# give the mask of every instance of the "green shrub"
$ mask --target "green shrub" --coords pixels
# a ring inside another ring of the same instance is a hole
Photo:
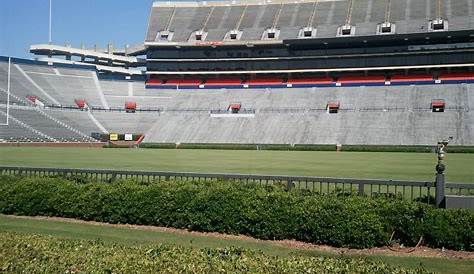
[[[430,243],[434,246],[438,246],[458,250],[473,250],[472,246],[474,242],[474,221],[471,214],[468,210],[446,211],[432,211],[427,212],[424,226],[426,241]],[[471,243],[471,247],[467,246]]]
[[[292,149],[292,150],[299,151],[336,151],[336,145],[310,145],[296,144]]]
[[[176,148],[176,144],[174,143],[146,143],[142,142],[139,146],[141,148],[161,149],[174,149]]]
[[[176,146],[178,147],[175,148],[182,149],[209,149],[228,150],[255,150],[257,149],[257,145],[251,144],[204,144],[183,143]]]
[[[320,244],[326,244],[338,247],[367,248],[387,245],[391,234],[395,231],[395,238],[407,245],[414,246],[422,235],[426,244],[433,247],[443,247],[464,250],[472,249],[471,245],[474,241],[474,214],[466,210],[438,210],[426,204],[405,201],[398,199],[374,198],[351,196],[325,195],[321,196],[299,191],[286,192],[285,188],[277,185],[263,187],[252,184],[242,184],[231,182],[184,182],[140,183],[132,181],[118,181],[110,184],[102,183],[81,184],[58,178],[30,178],[0,177],[0,214],[55,216],[77,218],[102,222],[140,224],[153,225],[180,228],[198,231],[209,231],[234,234],[243,234],[262,239],[293,239]]]
[[[183,143],[179,144],[169,143],[142,143],[139,148],[171,149],[208,149],[231,150],[274,150],[297,151],[336,151],[336,145],[334,144],[327,145],[313,144],[296,144],[292,145],[288,144],[239,144],[225,143],[221,144],[217,143]],[[398,145],[342,145],[341,150],[348,152],[405,152],[428,153],[434,152],[436,146],[418,146],[414,145],[410,146]],[[474,146],[448,146],[448,153],[474,153]]]
[[[416,273],[429,273],[422,268],[414,269],[406,269],[390,266],[382,262],[359,258],[351,258],[307,257],[301,256],[279,257],[265,255],[261,252],[232,247],[227,248],[201,249],[186,248],[177,246],[160,245],[128,246],[117,244],[109,244],[97,241],[64,240],[46,236],[27,236],[11,233],[0,233],[0,263],[2,272],[11,273],[152,273],[316,273],[401,273],[407,274]]]

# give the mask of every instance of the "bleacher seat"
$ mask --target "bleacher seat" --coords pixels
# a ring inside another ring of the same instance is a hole
[[[162,80],[164,79],[150,78],[146,83],[146,87],[149,88],[199,88],[202,82],[200,79],[172,79]]]
[[[434,84],[435,82],[433,75],[429,74],[414,74],[412,75],[394,75],[390,77],[390,80],[391,84],[403,85],[420,84]]]
[[[83,99],[75,99],[75,103],[78,108],[81,109],[87,108],[87,104],[85,100]]]
[[[286,83],[283,82],[283,79],[279,78],[258,78],[254,79],[250,79],[244,83],[250,87],[259,88],[265,88],[274,87],[272,88],[279,87],[286,87]]]
[[[44,74],[26,72],[32,77],[37,76],[35,83],[54,98],[68,105],[73,105],[74,99],[82,99],[91,104],[89,112],[63,107],[51,108],[45,94],[34,88],[19,70],[14,69],[12,75],[12,94],[17,100],[26,102],[12,107],[10,126],[0,129],[0,139],[30,142],[45,141],[91,142],[84,135],[101,131],[101,127],[110,132],[147,132],[146,142],[183,143],[278,143],[311,144],[317,143],[332,144],[336,143],[349,144],[433,144],[440,138],[453,135],[459,145],[473,145],[473,103],[470,96],[474,91],[474,84],[439,85],[435,84],[420,86],[425,81],[431,83],[436,79],[443,81],[469,81],[474,74],[454,69],[455,73],[444,73],[437,78],[425,74],[393,76],[391,80],[410,82],[416,86],[341,87],[335,88],[336,81],[329,77],[312,77],[307,74],[298,78],[291,78],[285,82],[283,76],[257,76],[246,83],[258,84],[242,90],[219,90],[207,91],[197,88],[199,84],[209,87],[244,87],[239,75],[204,81],[199,77],[184,79],[173,77],[164,83],[179,85],[191,85],[190,91],[174,94],[176,86],[156,92],[144,89],[144,82],[121,77],[103,79],[99,72],[99,87],[95,86],[93,72],[89,71],[82,76],[45,75],[49,78],[73,78],[74,86],[70,87],[71,81],[65,79],[51,83],[44,80]],[[243,108],[230,119],[210,117],[210,112],[216,108],[229,115],[227,107],[234,102],[239,102]],[[87,94],[103,94],[111,109],[95,108]],[[381,81],[381,78],[354,77],[339,77],[340,82],[360,82],[360,86],[367,85],[366,81]],[[45,101],[46,108],[34,107],[25,99],[29,94]],[[136,113],[125,113],[124,100],[136,102],[139,108]],[[260,85],[274,84],[293,85],[293,89],[256,88]],[[342,102],[338,114],[326,115],[326,111],[337,109],[327,102]],[[6,86],[5,75],[5,64],[0,64],[0,86]],[[440,111],[443,106],[435,101],[445,100],[446,111],[442,113],[430,113],[429,108]],[[153,76],[149,82],[162,86],[162,79]],[[253,117],[243,117],[247,110],[253,110]],[[145,108],[155,108],[161,111],[144,112]],[[7,115],[0,110],[0,119]],[[83,83],[86,87],[75,87]],[[38,132],[51,137],[47,138]]]
[[[346,86],[357,85],[355,86],[362,85],[384,85],[385,83],[385,76],[381,75],[379,76],[346,76],[340,77],[337,81],[338,84],[339,82],[342,86]]]
[[[445,101],[441,99],[434,99],[436,100],[432,100],[431,104],[431,108],[432,112],[444,112],[445,108]]]
[[[449,20],[449,31],[469,30],[472,5],[470,0],[457,0],[443,1],[439,11],[442,18],[438,19],[432,18],[437,15],[438,1],[413,0],[409,1],[391,1],[388,10],[386,6],[387,1],[379,0],[366,0],[350,1],[337,1],[330,1],[304,1],[283,1],[283,3],[270,3],[273,1],[259,1],[267,4],[244,1],[228,1],[227,5],[215,4],[211,1],[200,1],[198,5],[190,5],[186,3],[192,1],[161,1],[162,5],[154,6],[151,11],[146,42],[187,42],[193,33],[199,30],[205,30],[207,37],[202,37],[202,41],[233,41],[268,40],[273,35],[279,40],[314,37],[323,38],[349,35],[360,36],[393,33],[402,34],[444,30],[448,29]],[[345,22],[350,11],[350,22]],[[215,8],[213,12],[209,12],[210,8]],[[386,13],[392,15],[387,18]],[[317,32],[312,30],[317,27]]]
[[[125,111],[128,113],[135,113],[137,108],[137,103],[135,102],[125,102]]]
[[[474,81],[474,72],[467,72],[465,73],[458,73],[444,74],[440,74],[438,78],[442,83],[473,83]]]
[[[168,86],[183,88],[199,88],[200,85],[202,81],[198,79],[171,79],[164,81],[162,84],[162,86]]]
[[[242,81],[243,80],[235,78],[237,79],[209,79],[205,81],[204,86],[204,87],[213,88],[238,88],[242,87]]]
[[[348,76],[342,76],[335,80],[331,77],[313,77],[291,78],[286,81],[281,78],[274,77],[270,78],[266,77],[260,78],[256,78],[244,81],[239,78],[207,79],[209,80],[191,79],[171,79],[167,80],[157,79],[151,79],[145,83],[147,88],[163,88],[167,89],[184,88],[207,88],[211,89],[224,88],[255,88],[306,87],[354,86],[379,86],[391,84],[396,85],[428,84],[441,83],[470,83],[474,82],[474,73],[467,73],[461,73],[441,74],[436,81],[432,74],[393,75],[387,78],[383,75],[365,76],[358,76],[354,75]]]
[[[294,87],[303,87],[322,86],[333,86],[336,84],[335,83],[331,77],[319,77],[311,78],[307,77],[309,78],[290,78],[287,82],[288,85]]]

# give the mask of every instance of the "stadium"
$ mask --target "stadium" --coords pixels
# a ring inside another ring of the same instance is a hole
[[[73,225],[67,220],[18,219],[12,215],[60,217],[115,224],[146,225],[193,231],[243,235],[262,240],[291,240],[336,248],[365,249],[387,247],[390,253],[380,260],[388,267],[377,269],[372,257],[359,263],[352,255],[353,264],[345,269],[349,273],[403,273],[389,267],[404,267],[410,271],[420,264],[435,272],[470,273],[474,268],[474,172],[474,0],[316,0],[152,1],[143,44],[117,49],[110,44],[104,49],[46,43],[30,45],[31,59],[0,55],[0,193],[1,247],[11,248],[7,242],[30,241],[40,244],[48,239],[41,235],[26,239],[10,231],[31,231],[24,227],[37,227],[40,234],[57,236],[51,227]],[[167,249],[161,252],[186,254],[195,260],[166,264],[115,267],[123,258],[109,263],[112,272],[127,272],[142,268],[144,272],[169,267],[164,273],[189,273],[199,259],[193,248],[229,246],[208,240],[184,250]],[[224,273],[304,273],[303,268],[282,268],[288,261],[271,262],[267,269],[252,264],[245,270],[218,256]],[[239,242],[236,247],[265,250],[260,256],[276,255],[287,261],[290,251],[306,257],[301,250],[281,249],[281,245],[253,248],[252,244]],[[96,232],[72,239],[108,239],[91,224],[78,224],[62,234],[69,235],[84,230]],[[435,250],[436,256],[395,261],[388,255],[418,253],[420,245]],[[324,269],[310,260],[296,263],[318,273],[343,271]],[[138,240],[110,227],[110,241],[115,242],[119,236],[133,243]],[[180,242],[169,236],[146,235],[155,242]],[[38,265],[32,272],[72,270]],[[195,272],[215,273],[219,270],[211,264]],[[12,263],[7,272],[25,270],[24,265]],[[238,257],[248,251],[222,250]],[[455,253],[449,259],[436,249]],[[4,252],[3,257],[13,258],[19,254]],[[77,268],[90,273],[94,268]],[[190,242],[198,240],[183,234]],[[321,263],[338,265],[339,261]]]

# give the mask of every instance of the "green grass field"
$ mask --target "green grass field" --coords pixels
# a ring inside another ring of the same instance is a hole
[[[332,177],[414,180],[433,180],[436,161],[436,154],[424,153],[350,152],[282,151],[184,150],[164,149],[102,149],[80,148],[55,148],[1,147],[0,152],[0,165],[15,166],[50,167],[137,170],[231,173],[311,176]],[[474,154],[448,154],[446,162],[447,166],[446,174],[448,182],[459,182],[474,183]]]
[[[174,244],[187,247],[202,248],[220,248],[232,246],[255,250],[260,250],[268,255],[277,256],[288,256],[294,254],[304,256],[338,256],[332,253],[317,251],[311,251],[292,248],[273,244],[274,243],[242,239],[224,239],[211,236],[147,230],[143,229],[113,227],[96,225],[85,223],[76,223],[53,220],[21,219],[0,215],[0,232],[12,232],[30,234],[48,235],[65,239],[74,239],[95,240],[99,239],[107,242],[118,243],[129,245],[136,245],[160,243],[167,244]],[[368,258],[382,261],[389,264],[409,268],[414,268],[421,265],[430,271],[434,271],[440,273],[471,273],[474,269],[474,261],[469,260],[409,257],[379,256],[369,256]]]
[[[82,168],[167,171],[207,172],[220,173],[239,173],[358,178],[398,179],[403,180],[433,180],[436,155],[427,153],[317,152],[203,150],[129,149],[48,148],[0,147],[0,165],[15,166]],[[294,249],[269,243],[249,240],[224,239],[199,235],[121,228],[80,223],[46,220],[19,219],[0,215],[0,232],[11,232],[46,235],[68,239],[99,239],[109,242],[115,242],[132,245],[156,243],[173,244],[199,248],[208,247],[212,248],[234,246],[257,250],[276,256],[287,256],[294,254],[305,256],[337,256],[331,253]],[[379,260],[394,265],[413,268],[422,265],[429,270],[441,273],[472,273],[474,269],[474,262],[469,260],[408,257],[370,256],[369,258]],[[447,154],[447,181],[474,183],[474,154]]]

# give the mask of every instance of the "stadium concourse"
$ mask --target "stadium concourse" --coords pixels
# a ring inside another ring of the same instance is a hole
[[[99,142],[97,133],[144,134],[144,142],[171,143],[304,144],[431,145],[448,136],[453,136],[455,145],[474,145],[474,54],[474,0],[350,0],[256,1],[156,1],[151,9],[147,34],[143,45],[128,58],[127,51],[115,54],[109,49],[107,53],[50,45],[33,45],[31,53],[47,56],[43,62],[12,58],[8,126],[0,126],[0,141],[6,142]],[[0,57],[0,124],[6,121],[8,57]],[[65,56],[67,60],[59,60],[57,56]],[[71,57],[80,57],[78,61],[71,61]],[[146,71],[136,70],[145,65]]]

